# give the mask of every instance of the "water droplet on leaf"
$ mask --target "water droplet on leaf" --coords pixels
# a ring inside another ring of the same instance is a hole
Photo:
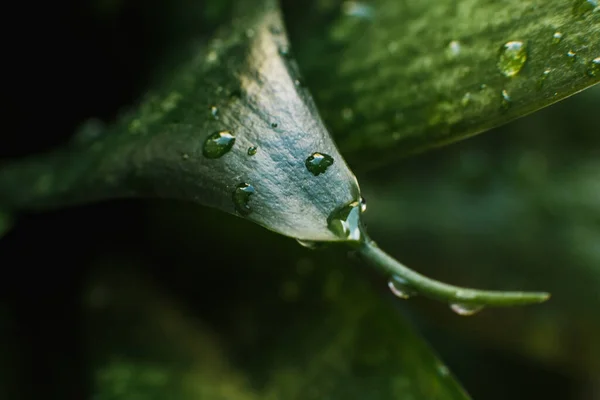
[[[573,50],[569,50],[566,55],[570,58],[572,62],[575,62],[577,56],[575,52]]]
[[[252,211],[252,210],[249,204],[250,198],[255,192],[255,190],[253,186],[247,183],[240,183],[233,192],[232,197],[235,209],[240,215],[245,216],[249,215]]]
[[[470,304],[454,303],[450,305],[451,310],[457,314],[463,316],[471,316],[477,313],[483,309],[484,308],[482,305]]]
[[[563,37],[563,34],[560,32],[558,31],[553,34],[552,44],[559,44]]]
[[[388,282],[388,286],[391,292],[397,297],[403,299],[407,299],[415,295],[416,291],[402,278],[398,276],[392,276]]]
[[[537,88],[540,89],[542,88],[548,76],[550,75],[551,71],[550,69],[545,69],[541,76],[538,79],[537,84]]]
[[[307,169],[315,176],[317,176],[323,173],[334,163],[334,159],[330,156],[323,153],[315,152],[306,159],[305,164]]]
[[[219,119],[218,114],[218,107],[214,106],[211,106],[210,109],[211,114],[215,119]]]
[[[226,154],[226,153],[230,151],[235,142],[235,137],[231,131],[220,131],[212,134],[205,140],[203,148],[203,154],[206,158],[213,159],[219,158]]]
[[[360,201],[354,201],[334,210],[329,216],[327,220],[329,230],[333,232],[337,236],[344,239],[358,241],[361,239],[361,223],[360,219],[361,209]]]
[[[472,97],[471,93],[469,92],[468,92],[462,97],[461,101],[461,105],[464,107],[468,106],[470,104]]]
[[[497,66],[501,73],[507,77],[514,77],[521,71],[527,59],[527,53],[525,44],[520,41],[509,41],[502,46],[500,50]]]
[[[506,110],[507,109],[512,105],[512,100],[507,90],[502,90],[501,94],[502,100],[501,104],[502,108]]]
[[[455,57],[459,55],[461,51],[461,45],[459,41],[455,40],[452,41],[448,43],[447,53],[449,57]]]
[[[252,146],[248,148],[247,153],[250,156],[254,156],[257,152],[258,148],[256,146]]]
[[[306,240],[296,239],[299,244],[304,247],[312,250],[316,250],[324,247],[326,243],[320,242],[310,241]]]
[[[588,75],[594,77],[600,74],[600,57],[597,57],[590,62],[590,65],[588,71]]]

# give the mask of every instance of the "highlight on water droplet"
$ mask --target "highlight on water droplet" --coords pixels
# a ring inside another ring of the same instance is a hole
[[[452,311],[461,316],[471,316],[481,311],[484,307],[482,305],[470,304],[454,303],[449,305]]]
[[[222,131],[216,132],[207,137],[204,143],[203,150],[203,154],[206,158],[213,159],[219,158],[221,157],[231,150],[235,142],[235,137],[231,131],[224,130]]]
[[[393,294],[397,297],[403,299],[408,299],[418,293],[410,286],[406,280],[398,276],[392,276],[388,281],[388,287]]]
[[[569,50],[566,55],[573,62],[575,62],[577,55],[573,50]]]
[[[558,31],[556,31],[553,35],[552,43],[555,44],[556,44],[560,43],[563,37],[563,33]]]
[[[311,172],[315,177],[323,173],[334,163],[334,159],[330,156],[326,154],[318,152],[315,152],[308,157],[305,161],[305,165],[309,172]]]
[[[367,208],[367,203],[364,197],[360,197],[360,208],[362,213],[366,212]]]
[[[497,66],[501,73],[507,77],[514,77],[521,71],[527,59],[527,52],[525,43],[521,41],[509,41],[500,48]]]
[[[250,198],[255,192],[255,190],[253,186],[247,183],[239,183],[235,189],[232,194],[232,197],[235,209],[240,215],[245,216],[249,215],[252,211],[252,210],[249,204]]]
[[[359,201],[354,201],[337,208],[331,212],[327,219],[328,229],[337,236],[343,239],[357,241],[361,240],[362,235],[361,232],[361,222],[360,218],[361,210],[361,206]]]
[[[257,153],[258,147],[256,146],[252,146],[248,148],[247,153],[249,156],[253,156]]]

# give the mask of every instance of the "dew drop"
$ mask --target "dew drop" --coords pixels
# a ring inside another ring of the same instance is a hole
[[[461,50],[461,46],[460,42],[456,40],[452,40],[448,45],[447,51],[447,55],[450,57],[456,57],[460,54]]]
[[[189,155],[187,153],[183,153],[181,156],[183,160],[187,160],[189,159]]]
[[[537,81],[537,88],[540,89],[544,86],[544,84],[549,75],[550,75],[551,71],[550,69],[545,69]]]
[[[213,119],[219,119],[218,112],[219,112],[218,107],[217,107],[213,105],[210,108],[211,115],[215,118]]]
[[[388,283],[388,287],[393,294],[397,297],[403,299],[407,299],[416,295],[416,291],[410,286],[406,280],[398,276],[394,276],[389,279]]]
[[[360,197],[360,205],[361,213],[362,213],[366,212],[367,208],[367,203],[364,197]]]
[[[552,44],[556,44],[560,43],[563,37],[563,34],[560,32],[558,31],[553,34]]]
[[[334,159],[330,156],[323,153],[315,152],[306,159],[305,164],[307,169],[315,176],[317,176],[323,173],[334,163]]]
[[[252,210],[249,204],[250,197],[256,192],[253,186],[247,183],[240,183],[235,189],[232,194],[232,197],[235,209],[240,215],[245,216],[249,215],[252,211]]]
[[[360,219],[361,209],[360,201],[353,201],[336,209],[328,216],[327,221],[329,230],[342,239],[358,241],[361,239],[361,223]]]
[[[213,159],[219,158],[226,154],[226,153],[230,151],[235,142],[235,137],[231,131],[220,131],[212,134],[205,140],[203,148],[203,154],[206,158]]]
[[[600,57],[597,57],[591,61],[589,66],[588,73],[589,76],[594,77],[600,74]]]
[[[482,305],[470,304],[456,303],[450,304],[450,306],[452,311],[461,316],[471,316],[479,312],[484,308]]]
[[[566,55],[572,62],[575,62],[577,55],[573,50],[569,50]]]
[[[508,92],[504,89],[501,93],[502,100],[501,104],[502,108],[506,110],[506,109],[510,108],[512,104],[512,100]]]
[[[502,46],[499,52],[499,57],[497,66],[501,73],[507,77],[514,77],[521,71],[527,59],[527,53],[525,44],[520,41],[509,41]]]
[[[294,85],[297,87],[304,87],[305,85],[303,80],[298,78],[294,80]]]
[[[582,17],[591,12],[598,6],[598,0],[575,0],[573,7],[573,15],[578,17]]]
[[[258,147],[254,146],[252,146],[248,148],[247,153],[249,156],[253,156],[257,153]]]

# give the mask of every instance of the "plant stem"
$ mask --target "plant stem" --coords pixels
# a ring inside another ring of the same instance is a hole
[[[517,292],[489,291],[458,287],[437,281],[422,275],[405,266],[379,248],[375,242],[366,237],[358,251],[362,258],[370,264],[386,273],[402,279],[411,289],[424,296],[454,304],[469,304],[483,306],[507,306],[531,304],[544,302],[550,297],[550,293],[538,292]]]

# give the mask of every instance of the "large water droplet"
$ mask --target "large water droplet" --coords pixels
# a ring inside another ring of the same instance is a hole
[[[527,53],[525,44],[520,41],[509,41],[502,46],[499,52],[499,57],[497,65],[498,68],[502,74],[508,77],[514,77],[521,71],[527,59]]]
[[[317,176],[323,173],[334,163],[334,159],[330,156],[323,153],[315,152],[306,159],[305,164],[307,169],[315,176]]]
[[[253,156],[257,153],[258,147],[254,146],[252,146],[248,148],[247,153],[249,156]]]
[[[470,304],[456,303],[450,304],[450,306],[452,311],[459,315],[464,316],[471,316],[477,313],[483,309],[484,308],[482,305]]]
[[[573,13],[575,16],[582,17],[591,12],[598,6],[598,0],[575,0],[573,7]]]
[[[560,32],[558,31],[553,34],[552,44],[559,44],[563,37],[563,34]]]
[[[415,295],[416,295],[416,291],[410,286],[406,280],[398,276],[392,276],[388,282],[388,286],[391,292],[397,297],[403,299],[407,299]]]
[[[226,153],[230,151],[235,142],[235,137],[231,131],[220,131],[212,134],[206,139],[203,148],[203,154],[206,158],[213,159],[219,158],[226,154]]]
[[[360,201],[353,201],[334,210],[329,216],[327,220],[329,230],[333,232],[337,236],[344,239],[358,241],[361,239],[361,223],[360,219],[361,209]]]
[[[249,204],[250,197],[256,192],[253,186],[247,183],[240,183],[233,192],[232,197],[235,209],[240,215],[245,216],[249,215],[252,211],[252,210]]]

